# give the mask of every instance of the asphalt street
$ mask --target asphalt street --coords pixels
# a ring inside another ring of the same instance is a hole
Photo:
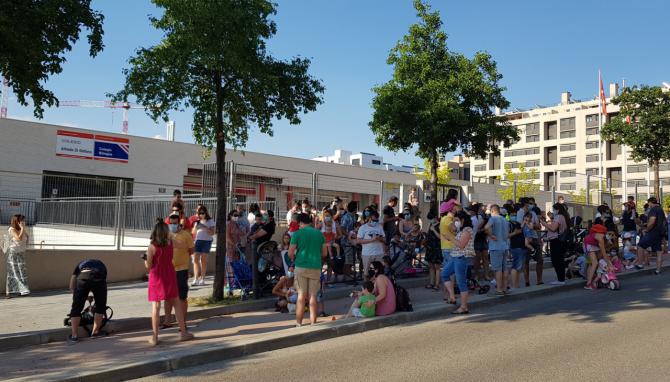
[[[281,381],[296,380],[319,381],[409,381],[618,381],[670,381],[670,272],[659,276],[646,276],[624,281],[621,291],[599,290],[595,291],[577,290],[502,304],[472,312],[467,316],[449,317],[402,326],[397,326],[203,366],[172,372],[141,379],[145,381]]]

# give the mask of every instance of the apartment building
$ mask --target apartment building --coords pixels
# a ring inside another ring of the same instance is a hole
[[[341,164],[369,168],[406,173],[414,173],[414,167],[406,165],[399,166],[384,162],[383,157],[375,154],[362,152],[354,153],[352,151],[339,149],[334,151],[334,155],[325,156],[321,156],[311,159],[316,161]]]
[[[528,110],[516,110],[504,114],[507,120],[519,129],[519,140],[508,148],[501,147],[500,154],[496,155],[490,154],[485,158],[472,158],[472,175],[474,181],[494,181],[503,175],[506,165],[513,170],[523,165],[528,169],[537,169],[536,180],[547,190],[555,187],[556,191],[578,193],[589,185],[589,190],[598,190],[601,182],[606,189],[612,188],[613,193],[620,196],[624,194],[632,195],[637,185],[639,198],[645,197],[653,186],[653,177],[647,164],[632,161],[626,152],[626,148],[611,141],[602,141],[600,136],[599,105],[598,99],[585,101],[573,100],[569,91],[561,94],[561,104],[549,107],[541,106]],[[617,95],[618,88],[617,84],[610,84],[607,102],[607,116],[603,116],[603,124],[613,118],[621,118],[618,107],[610,103],[611,98]],[[665,163],[660,165],[661,179],[670,177],[670,163]],[[670,180],[664,182],[670,186]]]

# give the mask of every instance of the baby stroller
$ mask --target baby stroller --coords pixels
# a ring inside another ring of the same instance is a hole
[[[252,270],[251,266],[246,261],[244,253],[242,253],[241,248],[237,245],[237,249],[240,254],[239,260],[231,262],[230,266],[231,266],[233,273],[233,279],[228,283],[231,296],[234,289],[241,289],[241,296],[242,300],[246,300],[253,286]]]
[[[259,276],[258,282],[259,282],[258,288],[261,292],[266,289],[272,289],[278,282],[281,277],[284,273],[281,255],[278,250],[278,244],[274,241],[268,241],[261,244],[257,247],[258,256],[257,269]]]
[[[614,270],[609,270],[607,264],[606,260],[600,260],[598,263],[597,276],[597,288],[607,288],[611,290],[620,290],[620,283],[617,278]]]
[[[415,268],[414,263],[421,251],[420,241],[404,241],[393,239],[389,246],[389,255],[391,262],[391,268],[395,275],[414,275],[422,271],[422,268]]]

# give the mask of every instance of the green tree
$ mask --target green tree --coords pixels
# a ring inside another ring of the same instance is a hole
[[[540,185],[534,181],[537,177],[538,171],[534,168],[527,170],[524,165],[519,165],[518,171],[514,172],[509,165],[505,165],[504,172],[501,181],[501,185],[506,186],[499,189],[497,192],[502,200],[515,200],[523,196],[528,197],[536,195],[540,189]],[[516,181],[516,199],[514,196],[514,184]]]
[[[438,164],[437,175],[437,180],[438,184],[448,185],[451,181],[451,170],[446,162],[441,162]],[[427,180],[431,179],[430,167],[430,163],[428,160],[424,160],[424,170],[416,173]]]
[[[226,201],[225,166],[226,142],[236,148],[246,145],[250,126],[255,125],[261,132],[272,135],[273,119],[285,118],[292,124],[299,124],[302,113],[315,110],[322,101],[323,85],[308,74],[310,61],[303,58],[294,58],[288,61],[277,60],[266,51],[266,41],[276,33],[276,23],[269,18],[276,13],[276,5],[266,0],[231,0],[209,1],[152,0],[165,13],[159,18],[151,18],[152,25],[164,33],[163,40],[154,46],[137,50],[136,55],[130,59],[130,69],[125,69],[126,83],[124,88],[114,99],[125,100],[133,93],[143,105],[154,105],[146,111],[155,120],[167,120],[169,111],[193,108],[192,130],[196,141],[209,148],[216,146],[217,197],[216,226],[217,233],[216,268],[213,299],[222,299],[225,279]]]
[[[81,29],[85,28],[89,30],[87,37],[89,46],[89,55],[94,58],[103,48],[103,15],[91,9],[89,0],[62,0],[54,1],[32,0],[0,0],[0,72],[5,79],[21,105],[28,106],[28,99],[32,100],[36,118],[42,118],[45,105],[49,107],[58,105],[58,100],[54,93],[43,86],[48,79],[51,75],[62,72],[62,65],[66,60],[64,53],[71,50],[74,43],[78,42]]]
[[[375,135],[378,144],[392,151],[415,150],[418,156],[428,161],[431,186],[431,210],[437,211],[436,196],[439,160],[449,152],[460,151],[472,156],[484,156],[490,152],[497,153],[501,144],[507,147],[518,137],[517,129],[493,112],[494,107],[504,108],[510,105],[503,95],[504,88],[499,84],[502,77],[498,71],[496,63],[488,53],[478,51],[471,60],[462,54],[450,51],[447,47],[447,34],[441,30],[442,22],[438,12],[431,12],[430,7],[419,0],[414,0],[419,22],[410,26],[409,32],[393,47],[386,61],[394,70],[392,79],[384,84],[373,88],[374,94],[372,105],[374,112],[369,126]]]
[[[579,204],[592,204],[593,200],[594,200],[595,196],[593,192],[589,195],[591,200],[590,202],[587,202],[586,189],[582,188],[580,188],[577,194],[575,191],[568,191],[569,198],[569,202]]]
[[[670,159],[670,93],[665,92],[659,87],[640,86],[642,87],[625,88],[619,96],[613,99],[612,103],[620,107],[619,117],[613,118],[604,125],[601,133],[603,139],[612,140],[619,144],[625,144],[630,150],[632,159],[639,161],[647,161],[654,171],[654,194],[659,196],[659,161]],[[625,120],[629,115],[630,123]]]

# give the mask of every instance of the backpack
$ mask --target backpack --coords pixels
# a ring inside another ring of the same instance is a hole
[[[403,312],[413,312],[413,306],[412,306],[409,294],[406,289],[398,285],[395,285],[396,303],[396,311]]]

